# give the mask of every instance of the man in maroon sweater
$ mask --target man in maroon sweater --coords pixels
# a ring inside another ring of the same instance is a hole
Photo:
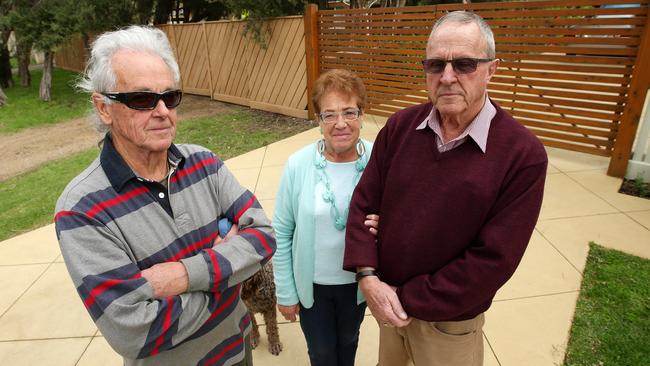
[[[453,12],[439,19],[432,29],[423,63],[430,102],[405,109],[393,115],[378,134],[369,163],[352,197],[347,228],[344,269],[357,272],[357,280],[373,315],[380,324],[379,365],[404,366],[410,359],[417,366],[483,365],[482,315],[489,307],[496,292],[513,274],[524,253],[538,217],[542,200],[547,161],[545,150],[536,137],[487,97],[487,84],[497,68],[493,33],[481,17],[468,12]],[[381,220],[378,240],[363,225],[367,213],[379,213]]]

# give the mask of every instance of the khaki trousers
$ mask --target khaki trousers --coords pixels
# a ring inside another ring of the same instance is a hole
[[[410,365],[421,366],[483,366],[483,344],[482,329],[484,322],[484,313],[472,319],[461,321],[439,322],[430,322],[413,319],[408,326],[402,328],[388,327],[380,324],[379,366],[406,366]]]

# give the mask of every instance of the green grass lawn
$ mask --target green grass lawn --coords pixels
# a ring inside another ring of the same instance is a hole
[[[19,176],[0,183],[0,241],[50,223],[53,219],[56,200],[69,181],[83,170],[99,153],[97,147],[70,157],[48,163],[36,171]],[[295,134],[315,126],[307,122],[289,124],[280,122],[275,114],[249,110],[241,110],[213,117],[188,120],[179,123],[176,143],[195,143],[209,148],[225,160]]]
[[[645,366],[650,365],[650,261],[590,243],[590,250],[584,274],[580,296],[577,303],[569,344],[565,360],[565,366],[605,366],[610,365]]]
[[[300,123],[286,124],[276,114],[246,109],[221,115],[217,124],[214,117],[198,118],[187,121],[182,121],[178,123],[177,143],[192,143],[204,146],[215,152],[223,161],[230,158],[269,144],[276,141],[296,134],[317,125],[299,119]]]
[[[0,133],[15,132],[25,128],[55,123],[74,118],[82,117],[91,106],[87,94],[78,93],[73,86],[79,74],[59,69],[54,69],[52,81],[51,102],[42,102],[39,97],[39,88],[43,70],[31,70],[32,80],[31,86],[26,88],[17,85],[4,91],[8,98],[7,104],[0,109]],[[14,76],[16,83],[19,83],[18,77]]]

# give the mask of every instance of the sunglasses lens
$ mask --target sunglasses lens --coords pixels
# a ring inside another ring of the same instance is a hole
[[[446,65],[446,62],[442,60],[434,59],[428,59],[423,62],[425,72],[435,74],[443,72],[444,69]]]
[[[451,61],[453,69],[457,72],[461,74],[465,74],[474,72],[477,68],[478,61],[474,59],[468,58],[463,58],[459,59],[455,59]]]
[[[162,99],[164,103],[167,108],[173,108],[177,107],[180,103],[182,98],[182,93],[179,89],[174,91],[170,91],[162,94]]]
[[[134,93],[124,93],[127,94],[126,104],[129,108],[141,110],[152,109],[155,105],[157,101],[157,95],[153,93],[141,92]]]

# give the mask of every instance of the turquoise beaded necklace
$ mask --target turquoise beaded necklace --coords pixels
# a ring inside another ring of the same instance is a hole
[[[320,182],[323,184],[324,190],[322,198],[325,203],[330,205],[330,215],[334,223],[334,227],[341,232],[345,229],[349,211],[349,208],[346,207],[342,214],[336,204],[336,196],[333,191],[331,186],[329,177],[326,171],[327,161],[324,155],[325,147],[324,140],[318,140],[317,147],[319,156],[316,161],[315,164],[317,171],[317,183]],[[365,148],[360,139],[356,146],[357,153],[359,157],[355,164],[356,169],[356,173],[352,180],[355,187],[366,165],[366,161],[363,159],[365,154]],[[346,201],[350,201],[352,192]]]

